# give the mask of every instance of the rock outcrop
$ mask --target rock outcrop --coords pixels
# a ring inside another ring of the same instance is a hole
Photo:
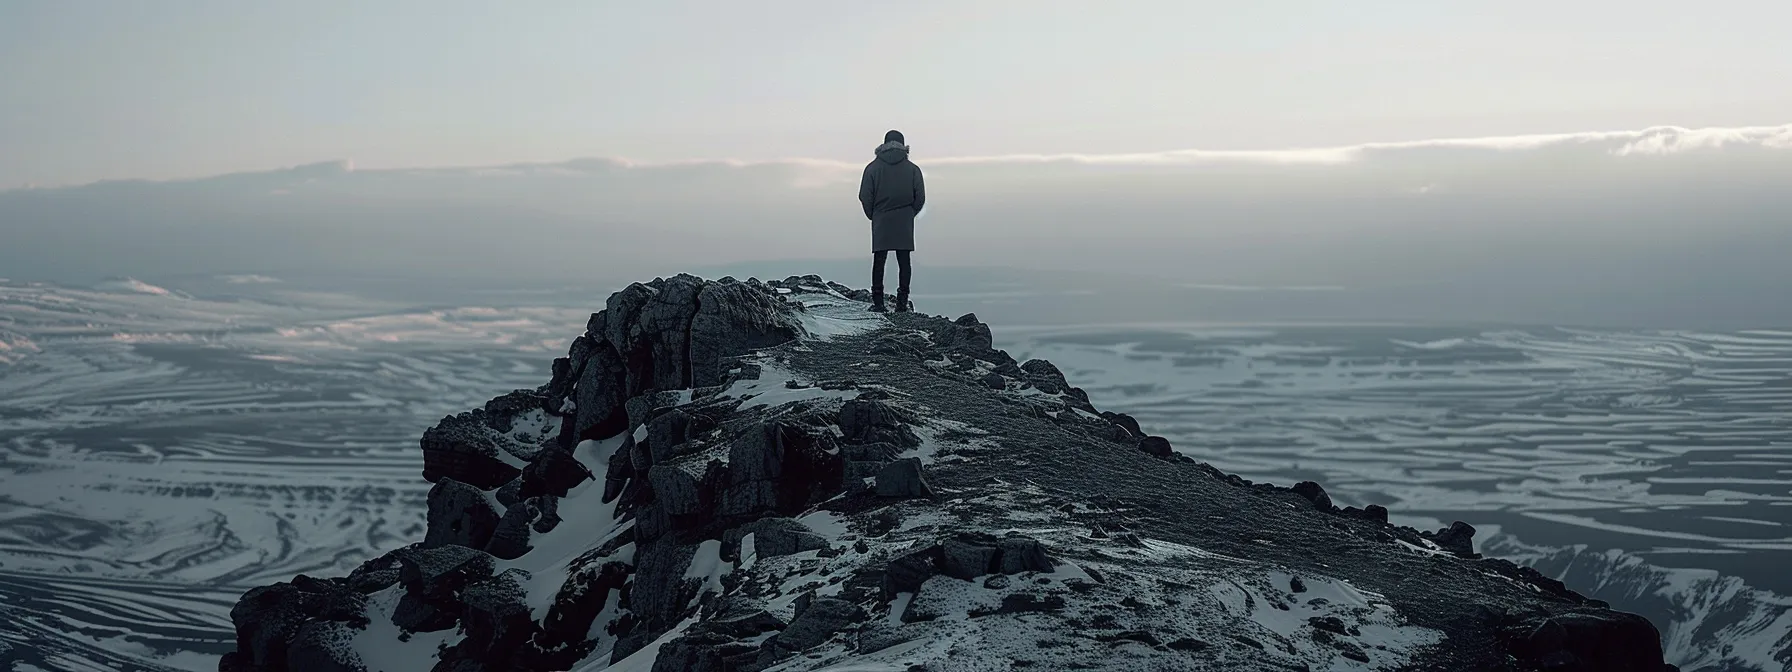
[[[219,663],[222,672],[379,671],[392,665],[446,672],[630,669],[720,671],[855,669],[1370,669],[1665,670],[1658,633],[1644,618],[1612,611],[1529,569],[1474,553],[1474,528],[1460,522],[1436,533],[1391,526],[1382,506],[1338,508],[1317,482],[1286,488],[1248,481],[1192,459],[1124,414],[1101,411],[1049,361],[1018,362],[994,347],[990,329],[970,314],[953,321],[919,314],[873,315],[863,310],[869,294],[810,277],[764,282],[675,277],[627,287],[594,314],[542,387],[502,395],[481,409],[446,418],[422,437],[424,477],[432,482],[425,539],[369,561],[344,578],[299,578],[247,592],[232,613],[238,648]]]

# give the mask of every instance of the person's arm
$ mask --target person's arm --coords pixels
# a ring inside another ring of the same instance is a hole
[[[875,162],[868,164],[863,174],[858,197],[861,203],[863,211],[867,219],[873,219],[873,205],[875,201],[875,187],[873,173]]]
[[[917,166],[914,167],[913,192],[913,201],[915,214],[919,214],[923,208],[925,203],[925,196],[924,181],[921,169]]]

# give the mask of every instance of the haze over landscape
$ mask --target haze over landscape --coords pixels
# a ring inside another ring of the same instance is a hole
[[[979,315],[1016,358],[1049,357],[1102,408],[1129,413],[1191,457],[1258,480],[1322,482],[1340,505],[1385,504],[1402,525],[1477,524],[1481,552],[1526,563],[1658,625],[1671,661],[1688,670],[1772,670],[1792,662],[1792,585],[1779,570],[1792,550],[1792,301],[1792,86],[1792,3],[1515,2],[1477,7],[1417,2],[1081,2],[661,3],[56,2],[0,3],[0,606],[0,660],[35,669],[211,670],[233,643],[228,608],[244,590],[303,572],[338,574],[417,537],[428,483],[418,478],[417,436],[442,416],[548,379],[550,364],[614,290],[662,275],[775,278],[810,273],[864,288],[867,227],[853,194],[884,130],[901,128],[927,176],[928,202],[917,228],[915,303],[922,313]]]
[[[918,263],[1133,273],[1210,286],[1343,288],[1376,294],[1348,306],[1361,319],[1573,322],[1630,326],[1768,326],[1792,321],[1775,292],[1785,284],[1787,148],[1792,145],[1792,57],[1775,30],[1788,10],[1774,3],[1726,3],[1668,23],[1637,3],[1510,3],[1470,10],[1411,3],[1263,3],[1248,9],[1176,2],[1140,2],[1094,11],[1077,3],[912,3],[883,9],[802,2],[752,9],[677,2],[635,7],[552,1],[523,10],[465,6],[198,2],[178,5],[15,3],[0,12],[0,88],[32,93],[0,100],[0,218],[8,228],[0,265],[11,278],[81,281],[116,275],[255,272],[476,277],[488,282],[633,278],[743,260],[846,258],[863,245],[851,185],[882,128],[903,127],[935,184]],[[1304,305],[1213,319],[1340,319]]]

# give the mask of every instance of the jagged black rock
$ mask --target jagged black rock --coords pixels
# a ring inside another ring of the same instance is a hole
[[[445,418],[422,436],[423,476],[432,482],[426,539],[369,561],[343,579],[305,577],[249,591],[232,611],[239,647],[220,662],[222,672],[363,671],[398,667],[439,672],[602,669],[611,662],[652,660],[653,670],[812,670],[852,662],[883,669],[1167,669],[1666,670],[1656,628],[1523,567],[1474,553],[1472,527],[1460,522],[1436,533],[1391,526],[1382,506],[1338,508],[1317,482],[1283,487],[1247,481],[1191,459],[1123,413],[1102,412],[1049,361],[1019,362],[994,347],[990,329],[971,314],[952,320],[913,313],[878,315],[863,311],[870,294],[809,276],[766,282],[681,276],[632,285],[611,297],[540,388],[501,395],[483,408]]]

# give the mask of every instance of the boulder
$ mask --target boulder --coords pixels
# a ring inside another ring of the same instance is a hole
[[[1037,389],[1047,394],[1058,394],[1064,392],[1070,387],[1061,371],[1049,361],[1035,358],[1020,365],[1021,370],[1026,372],[1028,381]]]
[[[882,600],[888,601],[903,592],[916,593],[928,579],[940,573],[940,566],[943,562],[943,550],[940,545],[935,545],[909,553],[889,561],[884,566],[881,579]]]
[[[735,638],[749,638],[768,632],[784,630],[788,623],[769,612],[762,600],[737,598],[727,598],[716,600],[723,605],[707,616],[707,623],[713,631]]]
[[[840,599],[828,597],[818,597],[776,637],[777,646],[794,651],[806,650],[824,643],[836,633],[867,620],[867,616],[863,609],[857,605]]]
[[[967,581],[989,574],[1014,574],[1024,572],[1047,572],[1055,570],[1055,563],[1048,557],[1042,544],[1025,536],[1015,535],[999,538],[985,534],[959,534],[942,542],[936,555],[927,556],[936,558],[939,574]]]
[[[312,621],[340,622],[355,627],[364,627],[367,622],[365,614],[366,597],[348,586],[344,580],[320,580],[299,574],[292,581],[251,589],[231,609],[230,616],[237,634],[236,663],[253,669],[268,668],[276,669],[288,660],[291,643],[305,624]]]
[[[1126,430],[1129,435],[1133,437],[1143,437],[1146,436],[1136,419],[1129,415],[1120,413],[1108,412],[1103,412],[1099,415],[1111,423]]]
[[[1145,436],[1139,443],[1139,449],[1155,457],[1164,458],[1171,458],[1175,453],[1169,441],[1162,436]]]
[[[888,335],[877,338],[870,349],[870,354],[910,360],[921,360],[925,358],[923,350],[916,345],[913,339],[895,335]]]
[[[576,405],[574,431],[576,440],[600,440],[612,437],[627,430],[627,417],[623,402],[629,398],[626,376],[628,372],[615,347],[607,342],[599,342],[579,377],[575,395]]]
[[[629,481],[635,474],[628,450],[623,449],[633,447],[625,445],[620,447],[609,456],[607,464],[602,502],[607,504],[620,496]]]
[[[360,630],[343,622],[333,621],[310,620],[298,628],[289,646],[284,662],[287,670],[309,672],[367,672],[368,668],[362,662],[352,646],[355,634]]]
[[[844,463],[843,472],[843,487],[853,493],[861,492],[873,486],[867,486],[865,481],[872,478],[887,465],[888,461],[855,461],[849,460]]]
[[[832,435],[811,427],[784,420],[751,425],[730,444],[727,477],[719,512],[724,518],[750,519],[766,512],[793,513],[813,502],[839,491],[844,465]]]
[[[408,591],[429,598],[451,598],[468,584],[491,576],[495,566],[494,558],[485,552],[455,545],[430,548],[405,548],[394,553],[400,564],[400,581]]]
[[[746,283],[715,282],[704,285],[698,296],[698,308],[690,323],[690,346],[691,386],[711,386],[726,383],[725,362],[730,358],[792,341],[802,336],[805,332],[793,309],[774,294],[762,287]]]
[[[639,542],[635,560],[634,576],[628,592],[628,606],[636,617],[657,628],[669,628],[680,621],[686,607],[696,595],[700,586],[695,580],[687,580],[686,573],[695,554],[697,546],[662,537],[658,539]]]
[[[1007,382],[1006,378],[999,373],[991,372],[984,375],[981,380],[982,385],[989,389],[999,391],[1006,389]]]
[[[673,390],[649,390],[627,399],[624,406],[628,419],[628,430],[632,431],[650,421],[659,410],[677,405],[682,398],[680,392]]]
[[[1460,557],[1471,558],[1478,557],[1473,548],[1473,537],[1476,531],[1473,526],[1461,521],[1454,521],[1450,527],[1441,529],[1434,533],[1427,532],[1422,534],[1440,547],[1449,552]]]
[[[600,313],[604,318],[602,325],[592,324],[589,328],[602,331],[598,339],[611,345],[623,366],[623,379],[619,390],[620,398],[624,400],[652,387],[653,374],[652,342],[641,332],[640,317],[659,289],[653,283],[633,283],[611,295]],[[663,284],[663,279],[656,279],[657,284]]]
[[[525,500],[525,504],[534,508],[538,515],[536,516],[532,526],[533,531],[539,534],[544,534],[553,530],[562,520],[559,514],[559,503],[560,499],[551,495],[542,495]]]
[[[531,390],[518,390],[491,400],[482,408],[447,417],[425,432],[420,442],[424,455],[424,477],[432,483],[444,478],[451,478],[488,491],[516,477],[519,469],[513,464],[534,458],[546,437],[538,434],[538,428],[531,427],[528,432],[513,432],[515,420],[527,414],[540,414],[543,396]]]
[[[514,505],[522,500],[522,479],[520,475],[493,491],[494,497],[500,506],[507,508]]]
[[[677,448],[686,442],[689,437],[688,431],[691,425],[692,416],[681,410],[673,409],[656,416],[647,422],[647,443],[653,464],[664,463],[673,457]]]
[[[544,397],[535,390],[519,389],[488,400],[479,411],[475,412],[486,427],[501,434],[513,431],[515,420],[526,413],[539,410],[544,402]]]
[[[880,497],[903,498],[933,498],[934,492],[925,478],[922,463],[918,458],[910,457],[889,463],[876,473],[876,494]]]
[[[635,474],[644,476],[654,463],[652,453],[648,445],[644,442],[637,442],[632,433],[624,436],[623,442],[618,449],[618,453],[626,453],[628,457],[631,471]]]
[[[390,621],[404,633],[435,632],[453,628],[458,622],[457,610],[450,604],[439,604],[416,593],[406,593],[400,599],[393,611]]]
[[[399,562],[393,554],[395,550],[365,562],[347,576],[347,584],[351,589],[363,594],[371,594],[396,585],[399,581]]]
[[[656,505],[662,507],[670,516],[681,516],[695,514],[702,509],[702,503],[699,482],[700,476],[693,474],[681,466],[671,466],[660,464],[652,467],[648,472],[648,481],[652,486]]]
[[[837,421],[845,441],[849,443],[888,443],[902,447],[911,448],[920,445],[920,439],[909,426],[913,422],[906,412],[900,411],[886,402],[878,400],[854,399],[843,404]]]
[[[1007,536],[998,541],[999,557],[999,571],[1004,574],[1013,574],[1023,572],[1050,572],[1056,570],[1056,565],[1045,552],[1044,546],[1036,540],[1020,536]]]
[[[593,478],[593,474],[568,451],[557,448],[542,450],[522,472],[522,482],[519,494],[522,499],[546,494],[563,498],[571,488]]]
[[[636,316],[635,324],[629,325],[631,353],[644,348],[649,359],[644,367],[631,359],[629,382],[631,395],[652,389],[666,390],[687,389],[693,385],[689,354],[693,338],[693,320],[699,308],[698,297],[706,282],[689,274],[680,274],[660,282]]]
[[[968,581],[980,576],[992,573],[998,568],[999,552],[992,539],[973,539],[960,537],[946,540],[941,546],[940,573],[958,579]]]
[[[457,647],[462,655],[490,666],[501,666],[517,649],[530,640],[535,630],[527,600],[526,585],[530,576],[528,572],[513,568],[491,578],[471,584],[465,589],[461,598],[464,608],[461,618],[464,637]]]
[[[733,553],[748,533],[753,535],[754,553],[761,558],[777,557],[808,551],[829,548],[829,541],[798,521],[784,517],[772,517],[756,520],[729,530],[725,533],[722,540],[724,553]],[[741,548],[738,553],[744,555],[747,549]]]
[[[883,400],[859,398],[847,401],[842,405],[838,415],[837,423],[844,435],[850,439],[873,427],[896,427],[910,422],[909,416]]]
[[[517,477],[521,470],[507,462],[497,433],[481,422],[482,410],[447,417],[435,426],[425,431],[420,443],[424,459],[423,478],[433,483],[446,478],[456,480],[484,490],[495,488]]]
[[[573,572],[561,586],[541,622],[537,641],[539,648],[549,651],[563,651],[577,649],[593,626],[593,622],[611,600],[618,599],[618,594],[634,571],[631,565],[622,562],[612,561],[597,565],[588,565]],[[571,659],[562,661],[546,660],[543,667],[550,669],[567,669],[584,656],[568,654]]]
[[[1506,628],[1514,655],[1543,669],[1550,669],[1549,661],[1572,662],[1565,667],[1558,663],[1556,669],[1585,670],[1660,670],[1663,653],[1659,631],[1646,618],[1633,614],[1609,611],[1575,610],[1551,615],[1540,615],[1521,620]]]
[[[499,559],[514,559],[522,556],[532,549],[531,539],[535,533],[546,533],[558,524],[557,499],[551,495],[543,495],[525,500],[509,508],[499,522],[490,540],[483,548],[486,552]]]
[[[1389,512],[1387,508],[1381,505],[1373,504],[1369,504],[1364,507],[1362,515],[1365,518],[1387,524]]]
[[[570,396],[590,356],[596,349],[597,341],[589,334],[583,334],[573,340],[566,357],[556,359],[553,366],[551,378],[545,390],[544,408],[550,412],[558,414],[563,402]]]
[[[784,630],[789,626],[782,619],[762,609],[750,613],[721,615],[711,622],[711,627],[738,638],[749,638],[768,632]]]
[[[941,329],[929,329],[935,342],[939,347],[977,356],[993,350],[993,335],[987,324],[981,322],[974,313],[967,313],[950,323],[948,327]]]
[[[1291,490],[1296,494],[1307,500],[1318,510],[1331,513],[1335,508],[1330,498],[1321,485],[1313,481],[1303,481],[1292,486]]]
[[[470,485],[452,479],[444,478],[437,481],[428,494],[428,526],[423,546],[430,547],[452,544],[473,548],[483,548],[490,540],[499,522],[499,515],[484,492]]]

